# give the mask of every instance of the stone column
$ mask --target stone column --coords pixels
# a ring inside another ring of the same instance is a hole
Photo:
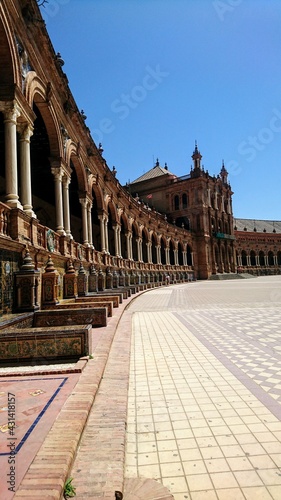
[[[104,221],[104,226],[105,242],[106,252],[109,253],[109,248],[108,231],[108,218],[109,217],[105,216]]]
[[[127,258],[130,260],[132,260],[132,234],[129,232],[127,232],[126,235],[127,252]]]
[[[174,249],[173,252],[174,250],[174,257],[175,265],[179,265],[178,262],[178,249]]]
[[[88,229],[87,212],[87,208],[88,200],[85,198],[79,199],[79,201],[81,203],[82,211],[82,232],[83,244],[89,246],[88,233]]]
[[[136,240],[137,244],[137,257],[139,262],[143,261],[142,260],[142,240],[141,238],[137,238]]]
[[[246,256],[247,262],[247,266],[251,266],[250,256],[248,255]]]
[[[148,263],[152,263],[152,243],[150,242],[148,242],[146,243],[147,247],[147,255]]]
[[[59,234],[64,235],[65,235],[65,233],[63,223],[63,210],[62,187],[62,179],[63,175],[62,173],[62,169],[58,167],[53,167],[52,166],[51,171],[54,176],[55,194],[56,217],[56,230]]]
[[[92,204],[89,200],[87,206],[87,219],[88,235],[88,239],[90,247],[93,248],[93,243],[92,224]]]
[[[186,266],[187,264],[187,252],[185,251],[182,252],[183,256],[183,265]]]
[[[259,255],[256,255],[256,265],[259,266],[260,266],[260,264]]]
[[[117,257],[119,256],[118,243],[118,226],[116,225],[113,226],[114,236],[114,240],[115,252],[115,256]]]
[[[106,251],[105,235],[104,220],[104,215],[99,215],[98,218],[100,222],[101,241],[101,251],[104,252]]]
[[[70,211],[69,194],[69,190],[70,178],[64,175],[62,179],[62,187],[63,203],[64,223],[64,227],[67,238],[68,237],[72,239],[70,224]]]
[[[192,251],[191,253],[191,262],[193,268],[194,266],[194,255]]]
[[[31,177],[31,172],[30,149],[30,138],[33,134],[33,130],[30,125],[26,124],[21,130],[20,141],[20,158],[21,180],[21,201],[23,206],[23,210],[31,217],[37,218],[32,208],[32,200]]]
[[[12,208],[23,208],[19,201],[18,190],[17,156],[17,138],[16,133],[17,119],[20,114],[16,107],[12,108],[4,113],[5,137],[5,165],[6,187],[6,203]]]
[[[159,245],[156,246],[157,263],[157,264],[161,264],[161,246]]]
[[[121,257],[122,257],[121,242],[121,227],[118,223],[117,229],[117,233],[118,247],[118,256]]]
[[[268,263],[268,255],[265,255],[264,258],[265,262],[265,266],[266,266],[270,265]]]
[[[169,247],[168,245],[165,249],[166,259],[166,265],[170,265],[170,258],[169,251]]]

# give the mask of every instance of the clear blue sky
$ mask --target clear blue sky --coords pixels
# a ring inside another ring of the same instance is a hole
[[[179,176],[189,173],[195,139],[203,157],[203,165],[212,175],[218,173],[223,159],[229,172],[229,179],[234,193],[233,200],[234,216],[242,218],[271,219],[281,220],[280,190],[281,182],[281,40],[281,0],[49,0],[45,8],[41,8],[55,51],[60,53],[65,62],[64,70],[68,77],[70,87],[79,108],[84,110],[93,139],[103,145],[105,158],[109,167],[116,166],[117,177],[122,184],[134,180],[152,167],[158,157],[162,167],[167,162],[169,170]]]

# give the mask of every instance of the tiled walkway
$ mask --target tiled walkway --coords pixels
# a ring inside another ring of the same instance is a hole
[[[158,479],[173,492],[175,500],[210,500],[271,499],[280,500],[281,492],[281,277],[264,278],[218,282],[205,282],[154,290],[138,298],[128,309],[133,315],[133,331],[128,409],[126,477],[142,476]]]

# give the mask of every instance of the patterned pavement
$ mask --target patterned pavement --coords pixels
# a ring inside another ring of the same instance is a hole
[[[128,407],[126,466],[126,477],[142,476],[157,479],[170,489],[176,500],[280,499],[281,495],[281,306],[281,277],[274,276],[245,280],[200,282],[157,289],[141,296],[129,306],[129,312],[133,314],[133,329]]]

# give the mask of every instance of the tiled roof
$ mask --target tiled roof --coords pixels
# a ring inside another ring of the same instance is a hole
[[[244,231],[246,227],[247,231],[249,231],[264,232],[264,228],[268,233],[276,232],[277,233],[281,233],[281,221],[260,220],[248,219],[236,219],[235,217],[234,222],[234,228],[239,231]]]
[[[154,167],[138,178],[130,183],[131,184],[137,183],[165,175],[169,175],[175,177],[176,177],[175,174],[174,174],[167,169],[162,167],[158,165],[155,165]]]

